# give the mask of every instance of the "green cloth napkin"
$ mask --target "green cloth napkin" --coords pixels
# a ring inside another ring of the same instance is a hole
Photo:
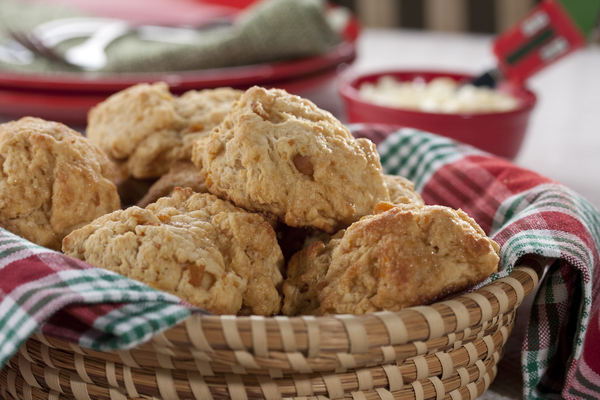
[[[179,71],[229,67],[277,61],[310,56],[326,52],[340,40],[339,36],[328,22],[321,1],[309,0],[265,0],[243,13],[233,25],[200,32],[194,42],[189,44],[179,44],[142,40],[133,32],[114,41],[107,47],[108,63],[100,73],[125,73]],[[68,7],[39,2],[20,2],[0,0],[0,25],[16,30],[28,32],[40,24],[57,18],[80,17],[85,14]],[[24,73],[77,73],[78,68],[36,57],[31,64],[17,65],[0,61],[0,69]],[[84,39],[72,39],[58,45],[55,50],[62,53],[75,44],[81,43]],[[3,28],[0,33],[0,44],[5,43],[9,35]]]

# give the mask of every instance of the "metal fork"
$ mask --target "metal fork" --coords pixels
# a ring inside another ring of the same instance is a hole
[[[89,37],[86,41],[67,50],[63,58],[72,65],[77,65],[84,70],[93,71],[102,69],[107,63],[107,56],[105,50],[107,46],[115,40],[131,31],[132,27],[125,21],[117,21],[100,28]]]
[[[34,54],[53,61],[64,63],[71,65],[60,55],[51,48],[45,45],[34,35],[29,34],[21,32],[8,28],[6,29],[12,39]]]
[[[131,32],[135,32],[142,40],[159,41],[171,43],[188,44],[194,43],[200,31],[232,25],[233,21],[229,19],[210,21],[193,28],[144,25],[134,26],[122,20],[91,18],[86,21],[82,18],[71,18],[42,24],[30,33],[25,33],[7,29],[12,38],[33,53],[44,58],[89,71],[96,71],[102,69],[106,64],[107,60],[105,51],[107,46],[115,40]],[[54,46],[66,39],[89,36],[85,41],[68,49],[64,55],[54,50]]]
[[[8,33],[12,38],[33,53],[44,58],[89,71],[94,71],[102,69],[106,64],[107,60],[105,50],[108,45],[118,38],[131,31],[131,28],[127,22],[118,20],[108,21],[89,33],[89,38],[82,43],[72,47],[66,51],[63,55],[54,50],[52,46],[60,43],[51,39],[51,37],[40,37],[33,32],[29,33],[18,32],[9,28]],[[58,34],[65,40],[71,38],[83,36],[78,31],[74,31],[72,35]]]

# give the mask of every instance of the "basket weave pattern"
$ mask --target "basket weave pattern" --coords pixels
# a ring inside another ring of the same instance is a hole
[[[0,373],[0,394],[6,399],[33,399],[122,400],[128,398],[159,398],[163,400],[229,398],[236,400],[257,398],[276,399],[286,398],[373,399],[474,399],[486,390],[496,374],[496,368],[514,324],[516,312],[524,297],[538,285],[538,273],[529,267],[517,267],[508,277],[500,279],[473,292],[427,306],[413,307],[397,312],[382,312],[360,316],[340,315],[321,317],[274,317],[196,316],[156,337],[147,343],[127,351],[103,352],[86,349],[58,339],[36,335],[31,337]]]

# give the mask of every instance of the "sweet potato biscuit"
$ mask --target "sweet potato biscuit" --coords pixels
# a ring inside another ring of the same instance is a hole
[[[64,236],[100,216],[120,208],[120,200],[113,180],[116,172],[115,167],[100,149],[77,132],[60,123],[50,122],[36,118],[26,117],[19,120],[0,125],[0,226],[35,243],[52,249],[59,250]]]
[[[196,166],[190,161],[178,161],[170,168],[169,172],[164,175],[151,186],[146,194],[136,205],[143,208],[162,197],[169,196],[177,186],[183,188],[190,187],[195,193],[208,193],[205,182]]]
[[[319,315],[320,299],[322,289],[328,284],[325,278],[332,261],[332,255],[334,250],[339,246],[340,238],[344,236],[345,230],[339,232],[325,244],[323,241],[312,241],[309,245],[293,255],[287,266],[286,272],[287,276],[282,288],[284,299],[284,303],[281,311],[288,316],[303,315]]]
[[[418,192],[416,192],[414,183],[408,179],[401,176],[384,174],[383,176],[384,182],[388,190],[390,198],[390,202],[394,204],[413,204],[424,205],[424,201]]]
[[[283,280],[281,273],[283,258],[272,227],[258,214],[249,213],[209,194],[196,194],[190,189],[176,188],[172,196],[163,198],[143,209],[136,206],[101,217],[66,237],[63,242],[63,250],[66,254],[143,282],[155,288],[174,294],[191,303],[217,314],[236,314],[242,307],[251,309],[254,314],[267,315],[278,313],[281,306],[281,297],[278,290]]]
[[[222,123],[212,131],[207,142],[194,148],[192,159],[201,170],[210,192],[245,209],[267,213],[294,227],[312,227],[331,234],[370,213],[378,202],[390,199],[383,180],[379,157],[373,143],[366,139],[355,139],[347,129],[328,112],[321,110],[308,100],[289,94],[283,90],[252,87],[240,98]]]
[[[124,172],[138,179],[149,178],[156,178],[167,172],[171,165],[182,159],[190,159],[193,142],[197,137],[208,134],[211,129],[220,122],[232,104],[243,92],[228,88],[208,89],[199,92],[191,91],[177,98],[170,93],[168,85],[163,82],[151,84],[139,84],[117,93],[95,107],[88,114],[88,123],[86,134],[93,142],[97,144],[114,160],[123,166]]]
[[[199,91],[191,90],[176,98],[175,103],[176,112],[187,121],[186,132],[208,133],[216,126],[220,124],[231,109],[234,102],[239,99],[243,91],[225,87],[213,89],[204,89]]]
[[[462,211],[439,206],[395,205],[380,202],[375,209],[375,215],[365,217],[352,225],[342,234],[334,238],[326,245],[317,241],[293,257],[288,266],[288,277],[283,286],[284,300],[283,312],[288,315],[305,314],[319,315],[341,313],[361,314],[384,310],[396,311],[409,306],[428,304],[442,297],[465,288],[482,280],[497,270],[499,246],[491,239],[487,237],[480,227]]]

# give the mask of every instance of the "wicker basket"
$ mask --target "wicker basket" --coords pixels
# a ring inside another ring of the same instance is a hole
[[[19,399],[91,399],[160,398],[165,400],[227,398],[236,400],[257,398],[276,399],[286,398],[337,399],[474,399],[485,391],[493,379],[506,342],[514,324],[516,311],[525,296],[533,291],[539,279],[537,271],[528,267],[518,267],[507,277],[496,281],[474,292],[428,306],[414,307],[397,312],[382,312],[361,316],[339,315],[323,317],[274,317],[196,316],[156,337],[150,342],[128,351],[101,352],[84,349],[64,341],[38,335],[30,338],[0,373],[1,394],[6,400]]]

